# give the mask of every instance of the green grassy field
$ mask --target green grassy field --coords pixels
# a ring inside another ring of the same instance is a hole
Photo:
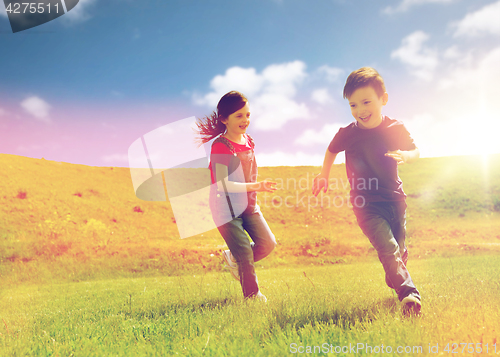
[[[347,197],[344,165],[333,165],[330,184],[331,191],[317,200],[310,193],[312,180],[319,167],[278,167],[260,169],[260,179],[270,178],[282,184],[278,192],[259,197],[262,210],[278,240],[278,246],[270,256],[256,265],[262,292],[268,297],[268,304],[242,301],[240,285],[224,270],[220,252],[226,245],[216,230],[180,240],[169,202],[144,202],[135,197],[128,169],[91,167],[6,155],[0,155],[0,307],[0,356],[183,355],[234,356],[330,355],[351,355],[355,344],[357,354],[381,354],[380,346],[391,346],[393,355],[434,355],[439,354],[493,355],[499,335],[500,263],[500,155],[491,155],[488,161],[478,157],[460,157],[421,159],[414,164],[402,166],[400,172],[408,198],[407,240],[410,250],[409,270],[423,297],[422,317],[406,319],[401,316],[397,299],[385,285],[383,271],[375,252],[361,232],[349,207],[338,200]],[[350,344],[350,352],[334,351]]]
[[[29,284],[10,288],[2,294],[1,309],[5,330],[0,337],[0,354],[11,356],[38,355],[45,356],[172,356],[283,356],[318,346],[314,355],[348,355],[353,353],[335,353],[335,349],[356,346],[356,355],[371,355],[369,348],[384,348],[385,354],[402,355],[429,355],[429,348],[437,346],[442,356],[446,349],[462,351],[463,343],[473,344],[473,351],[489,348],[490,356],[496,347],[500,355],[499,326],[500,286],[498,276],[500,261],[495,256],[483,257],[435,258],[410,262],[410,268],[423,296],[424,313],[418,318],[405,318],[400,314],[398,300],[384,284],[383,271],[378,262],[370,262],[322,267],[299,267],[264,269],[259,271],[261,289],[269,298],[268,303],[242,301],[239,284],[227,273],[211,273],[170,277],[126,278],[75,283]]]

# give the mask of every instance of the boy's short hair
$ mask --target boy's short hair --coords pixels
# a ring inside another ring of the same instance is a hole
[[[385,85],[383,79],[379,73],[373,68],[369,67],[363,67],[350,73],[347,79],[344,87],[343,96],[344,99],[348,98],[359,88],[370,86],[374,89],[379,98],[386,92]]]

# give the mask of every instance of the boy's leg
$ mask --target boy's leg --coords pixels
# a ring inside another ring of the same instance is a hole
[[[405,201],[399,201],[393,203],[392,208],[392,213],[391,215],[394,219],[390,223],[392,233],[398,244],[401,257],[401,259],[406,267],[407,266],[408,256],[409,255],[408,250],[405,244],[406,232],[406,208],[407,206]],[[394,289],[390,280],[386,274],[386,282],[389,287]]]
[[[406,232],[406,208],[407,206],[405,201],[399,201],[394,203],[393,209],[394,211],[394,220],[391,224],[391,228],[393,235],[398,243],[400,250],[401,257],[406,267],[408,259],[408,250],[405,244]]]
[[[271,231],[258,206],[254,213],[242,216],[243,218],[243,226],[253,240],[251,244],[253,252],[254,263],[268,256],[276,246],[276,242],[274,234]]]
[[[248,237],[243,227],[243,218],[238,217],[225,224],[218,227],[218,229],[225,241],[234,257],[238,263],[238,270],[244,298],[255,296],[259,291],[257,277],[255,273],[254,262],[254,254]]]
[[[386,280],[389,286],[395,289],[400,301],[410,294],[414,294],[420,296],[402,259],[399,242],[395,238],[391,228],[391,222],[394,226],[397,216],[394,203],[382,202],[376,203],[368,203],[362,208],[355,208],[354,212],[357,218],[359,226],[377,251],[380,260],[384,268],[386,275]]]

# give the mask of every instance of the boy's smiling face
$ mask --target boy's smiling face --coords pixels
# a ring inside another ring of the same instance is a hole
[[[377,94],[372,86],[367,86],[356,89],[348,99],[352,114],[359,126],[363,129],[372,129],[378,126],[382,121],[382,113],[381,115],[382,107],[388,102],[388,95],[386,92],[379,98]]]

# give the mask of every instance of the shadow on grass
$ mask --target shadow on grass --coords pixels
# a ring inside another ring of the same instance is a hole
[[[235,304],[236,299],[220,297],[205,300],[202,302],[176,303],[168,304],[160,304],[154,307],[147,309],[137,309],[132,306],[128,306],[120,312],[126,316],[138,319],[152,319],[152,320],[166,316],[179,314],[180,315],[188,313],[201,312],[209,310],[219,310],[229,305]]]
[[[310,305],[308,309],[295,311],[289,308],[278,308],[273,311],[273,317],[270,321],[271,329],[278,327],[283,330],[292,328],[298,331],[305,326],[313,326],[326,324],[335,325],[344,329],[348,329],[360,323],[372,322],[378,319],[382,316],[393,315],[397,314],[399,310],[399,306],[397,299],[390,297],[366,306],[355,306],[351,307],[341,306],[320,306]]]
[[[297,331],[306,326],[329,325],[334,325],[344,329],[349,329],[356,325],[374,321],[384,316],[399,314],[399,304],[396,298],[392,297],[387,298],[360,306],[327,304],[295,304],[285,300],[271,305],[267,317],[271,331],[275,329],[286,330],[293,329]],[[187,314],[221,310],[231,305],[238,305],[238,300],[234,298],[218,297],[196,302],[161,304],[148,308],[135,308],[131,306],[125,306],[121,313],[129,318],[154,320],[163,317],[177,315],[181,316]]]

